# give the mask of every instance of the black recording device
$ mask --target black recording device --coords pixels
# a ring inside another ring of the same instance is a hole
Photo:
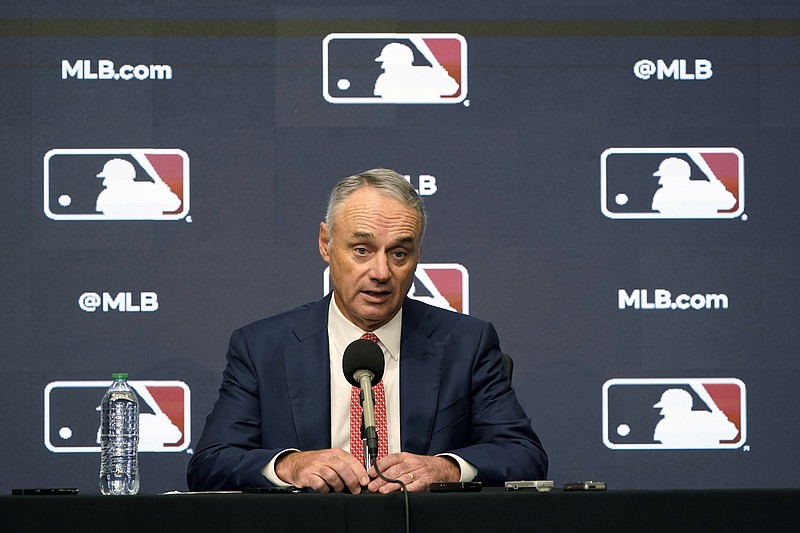
[[[607,487],[605,482],[599,481],[584,481],[582,482],[572,482],[564,483],[563,488],[564,491],[605,491]]]
[[[436,482],[430,484],[430,492],[478,492],[482,490],[482,482]]]

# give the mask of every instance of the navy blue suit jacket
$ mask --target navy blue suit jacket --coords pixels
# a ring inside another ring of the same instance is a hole
[[[401,451],[428,456],[446,452],[458,455],[478,468],[477,480],[493,486],[512,479],[546,479],[547,457],[503,370],[498,337],[492,325],[469,316],[446,311],[406,298],[403,309],[400,364]],[[244,327],[232,333],[220,394],[189,463],[187,479],[190,490],[218,490],[271,485],[260,471],[278,452],[288,448],[310,450],[331,448],[330,374],[327,320],[329,297]]]

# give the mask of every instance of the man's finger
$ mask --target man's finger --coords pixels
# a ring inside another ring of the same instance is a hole
[[[330,487],[323,478],[317,475],[311,475],[305,485],[309,488],[317,492],[322,493],[326,493],[330,492]]]
[[[405,453],[400,453],[388,455],[378,460],[377,465],[382,473],[387,477],[386,472],[394,466],[401,463],[405,460]],[[376,478],[379,476],[375,465],[370,468],[369,475],[372,478]]]

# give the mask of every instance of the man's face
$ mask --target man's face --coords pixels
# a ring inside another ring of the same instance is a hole
[[[320,226],[319,247],[321,256],[329,264],[335,302],[346,318],[365,331],[373,331],[389,322],[398,312],[412,283],[415,270],[421,255],[421,226],[416,212],[397,200],[379,192],[373,187],[365,186],[351,194],[335,215],[332,236],[323,222]]]

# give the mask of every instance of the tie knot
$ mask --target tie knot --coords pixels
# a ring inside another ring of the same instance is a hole
[[[361,337],[362,340],[368,340],[375,343],[378,343],[379,341],[378,337],[373,333],[364,333]]]

